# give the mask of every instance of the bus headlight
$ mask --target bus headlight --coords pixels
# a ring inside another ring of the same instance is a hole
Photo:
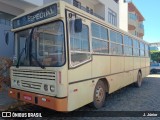
[[[17,85],[20,86],[20,82],[21,81],[17,80]]]
[[[48,85],[46,83],[44,86],[44,90],[47,91],[48,91]]]
[[[15,80],[13,80],[14,85],[17,85],[17,81]]]
[[[53,92],[55,92],[55,86],[51,85],[50,87],[50,91]]]

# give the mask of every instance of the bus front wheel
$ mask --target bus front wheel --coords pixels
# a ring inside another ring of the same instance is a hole
[[[94,93],[92,106],[97,109],[98,109],[104,106],[105,103],[106,93],[105,85],[103,81],[99,80],[95,87]]]
[[[141,87],[142,83],[142,76],[141,72],[138,72],[137,77],[137,81],[135,83],[136,88],[137,87]]]

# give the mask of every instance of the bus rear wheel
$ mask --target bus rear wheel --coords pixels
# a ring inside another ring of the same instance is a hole
[[[137,87],[141,87],[142,83],[142,76],[141,72],[138,72],[137,77],[137,81],[135,83],[136,88]]]
[[[106,93],[105,85],[103,81],[99,80],[97,84],[96,85],[94,92],[93,101],[92,106],[97,109],[98,109],[104,106],[105,103]]]

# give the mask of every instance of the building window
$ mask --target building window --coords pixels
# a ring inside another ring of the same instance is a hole
[[[131,13],[129,13],[129,18],[136,21],[138,18],[139,17],[135,14]]]
[[[110,9],[108,9],[108,22],[115,26],[117,26],[117,14],[113,11]]]
[[[81,8],[81,3],[76,0],[74,0],[73,3],[74,6],[80,8]]]

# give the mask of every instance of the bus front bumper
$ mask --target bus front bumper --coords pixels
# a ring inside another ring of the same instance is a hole
[[[63,99],[51,97],[38,94],[28,92],[20,90],[14,89],[9,89],[9,93],[8,93],[10,97],[15,99],[29,103],[40,106],[54,110],[63,112],[67,111],[67,98],[61,98]]]

